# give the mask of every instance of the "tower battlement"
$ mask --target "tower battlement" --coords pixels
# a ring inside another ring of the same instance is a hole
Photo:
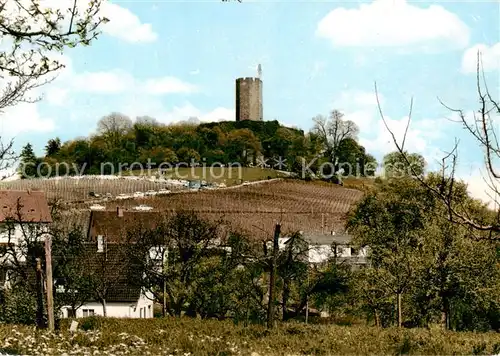
[[[236,78],[236,121],[250,120],[255,121],[263,121],[262,83],[261,78],[249,77]]]
[[[235,81],[239,82],[250,82],[255,83],[253,82],[258,82],[262,83],[262,80],[260,78],[252,77],[243,77],[235,79],[237,80]]]

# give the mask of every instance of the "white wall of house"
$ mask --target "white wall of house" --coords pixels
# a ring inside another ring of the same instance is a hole
[[[18,224],[13,225],[14,230],[9,234],[9,232],[6,225],[2,224],[4,226],[0,226],[0,243],[5,244],[9,243],[9,242],[13,244],[19,244],[19,242],[23,237],[24,236],[22,232],[21,226]]]
[[[25,236],[22,226],[19,224],[13,224],[13,231],[9,233],[4,223],[3,226],[0,226],[0,244],[6,244],[10,243],[17,247],[21,245],[26,236]],[[18,261],[23,262],[25,261],[25,255],[21,249],[19,248],[16,249]],[[42,236],[38,237],[39,241],[42,242],[46,239]],[[8,261],[5,259],[0,260],[0,263],[4,263]],[[28,227],[26,227],[26,234],[30,234]],[[9,256],[5,256],[6,259]]]
[[[331,245],[309,245],[309,263],[319,263],[327,261],[329,258],[333,258],[335,254],[333,249]],[[367,257],[367,248],[363,248],[358,250],[356,254],[353,254],[352,248],[348,245],[337,245],[336,247],[337,257],[341,258],[358,257]]]
[[[316,245],[310,244],[308,252],[309,263],[320,263],[325,262],[329,259],[334,257],[334,251],[332,245]],[[352,253],[353,251],[350,245],[344,244],[338,244],[336,248],[337,257],[343,258],[356,257],[367,257],[367,248],[362,248],[357,250],[355,254]],[[285,249],[286,247],[286,242],[290,237],[278,238],[278,245],[280,250]],[[268,249],[272,249],[272,242],[267,242]]]
[[[141,295],[137,302],[110,302],[106,303],[106,307],[107,317],[118,318],[154,318],[154,302],[141,293]],[[87,303],[81,307],[76,312],[76,317],[79,318],[85,317],[93,315],[100,316],[104,316],[103,307],[101,303],[95,302]],[[69,307],[63,307],[61,310],[63,319],[68,317],[68,311]]]

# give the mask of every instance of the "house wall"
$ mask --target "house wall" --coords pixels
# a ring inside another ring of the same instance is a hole
[[[137,302],[108,302],[106,305],[107,317],[120,318],[154,318],[154,304],[152,300],[147,298],[142,293]],[[93,310],[95,316],[104,316],[102,303],[92,302],[84,305],[76,311],[76,317],[80,318],[84,317],[84,310]],[[63,319],[68,317],[68,311],[69,307],[63,307],[61,310]]]
[[[309,245],[309,263],[319,263],[327,261],[330,258],[334,257],[334,251],[330,245]],[[367,253],[367,249],[365,248],[360,249],[356,255],[352,254],[352,248],[348,245],[336,245],[337,253],[337,257],[341,258],[358,257],[366,257]]]
[[[5,224],[1,224],[4,226],[0,226],[0,244],[6,244],[10,243],[16,246],[17,257],[20,262],[25,262],[25,255],[19,246],[21,245],[25,237],[22,228],[20,224],[15,224],[11,233],[8,232]],[[45,238],[42,234],[39,239],[40,242],[43,242]],[[5,259],[0,260],[1,263],[9,262]],[[5,258],[12,257],[10,256],[5,256]],[[29,230],[27,230],[27,234],[29,234]],[[46,229],[41,231],[47,231]]]

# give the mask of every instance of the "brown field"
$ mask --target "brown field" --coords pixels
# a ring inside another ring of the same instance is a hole
[[[52,201],[56,199],[65,202],[81,202],[91,200],[89,196],[89,192],[94,192],[103,195],[109,193],[115,196],[119,194],[130,194],[138,191],[143,192],[150,190],[157,190],[163,188],[174,189],[163,182],[154,182],[143,179],[131,180],[133,179],[118,179],[114,180],[100,179],[90,179],[88,178],[82,179],[63,178],[59,180],[53,179],[36,179],[18,180],[10,182],[0,182],[0,189],[21,190],[25,190],[29,189],[36,190],[41,190],[45,192],[48,199]]]
[[[284,180],[245,186],[230,189],[175,193],[171,195],[104,203],[108,209],[115,209],[118,205],[129,209],[140,204],[148,205],[158,211],[168,212],[180,209],[194,210],[203,216],[212,219],[222,218],[230,223],[234,228],[242,230],[252,235],[260,238],[272,235],[274,224],[281,221],[283,231],[325,232],[342,230],[346,214],[354,203],[360,199],[363,193],[354,189],[348,189],[335,185],[310,183],[294,180]]]
[[[162,183],[139,179],[135,180],[123,179],[113,180],[83,179],[79,180],[67,178],[59,180],[21,180],[12,182],[0,183],[0,189],[40,189],[45,191],[49,200],[58,199],[64,203],[63,207],[67,223],[78,223],[86,230],[90,213],[89,208],[93,203],[103,204],[108,209],[115,209],[119,206],[129,209],[140,204],[148,205],[158,211],[168,213],[179,209],[194,210],[204,217],[215,220],[222,218],[235,229],[241,230],[257,238],[266,238],[271,236],[276,222],[281,222],[283,232],[297,231],[327,233],[333,230],[338,232],[343,229],[346,215],[352,205],[360,199],[363,194],[360,190],[371,182],[354,182],[359,190],[347,188],[323,182],[305,182],[296,180],[267,181],[257,184],[230,187],[226,189],[208,190],[196,192],[183,190]],[[100,194],[110,193],[114,196],[121,194],[128,194],[139,191],[158,190],[162,188],[170,189],[173,193],[168,195],[122,200],[97,201],[89,196],[90,191]]]
[[[30,189],[44,191],[49,201],[57,200],[72,204],[96,200],[88,195],[91,191],[102,196],[109,194],[115,197],[120,194],[132,194],[136,192],[145,192],[149,190],[157,191],[163,188],[173,191],[184,190],[182,186],[173,185],[165,181],[159,180],[151,181],[148,176],[133,176],[132,172],[117,179],[99,179],[99,177],[85,176],[81,179],[77,179],[69,177],[62,177],[58,179],[30,179],[5,182],[0,182],[0,190],[25,190]],[[213,177],[207,175],[211,171],[200,168],[179,168],[164,177],[181,180],[205,180],[212,183],[223,183],[229,186],[239,185],[244,181],[250,182],[282,177],[286,176],[278,171],[267,169],[243,167],[241,168],[216,168],[212,169]]]

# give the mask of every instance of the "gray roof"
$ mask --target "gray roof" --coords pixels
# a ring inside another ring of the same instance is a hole
[[[304,233],[305,240],[312,244],[323,245],[332,245],[333,243],[342,244],[346,245],[350,243],[352,239],[352,236],[344,233],[337,234],[331,235],[333,234],[326,234],[308,233]]]

